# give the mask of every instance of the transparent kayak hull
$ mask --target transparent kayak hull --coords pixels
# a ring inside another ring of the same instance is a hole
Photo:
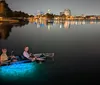
[[[0,66],[3,66],[15,64],[28,63],[32,62],[32,61],[27,59],[23,56],[16,56],[17,60],[16,62],[6,62]],[[42,61],[44,61],[49,58],[52,58],[50,59],[54,60],[54,53],[40,53],[36,54],[32,54],[37,57],[45,59]],[[38,59],[37,61],[39,61]]]

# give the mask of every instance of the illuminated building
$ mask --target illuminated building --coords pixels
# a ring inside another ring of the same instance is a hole
[[[40,15],[40,10],[37,10],[37,15]]]
[[[1,0],[0,3],[0,16],[3,17],[8,17],[12,16],[12,11],[8,6],[8,4],[4,1],[6,0]]]
[[[48,9],[48,13],[50,14],[51,13],[51,9]]]
[[[65,8],[64,13],[66,16],[71,16],[71,10],[67,9],[66,10]]]
[[[60,15],[63,15],[64,13],[65,12],[60,12]]]

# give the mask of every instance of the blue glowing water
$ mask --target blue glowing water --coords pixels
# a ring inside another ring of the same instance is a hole
[[[24,78],[30,75],[33,76],[35,76],[30,74],[34,74],[33,73],[36,69],[36,64],[34,63],[25,63],[23,64],[16,64],[8,66],[4,66],[0,67],[0,76],[3,77],[1,78],[5,80],[5,78],[8,80],[15,80],[20,78]]]

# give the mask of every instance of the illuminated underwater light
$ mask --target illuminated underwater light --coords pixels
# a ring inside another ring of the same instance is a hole
[[[23,64],[16,64],[8,66],[4,66],[0,67],[0,77],[4,79],[13,80],[20,79],[18,78],[22,78],[25,77],[23,78],[30,76],[34,76],[32,75],[36,69],[36,64],[34,63],[25,63]]]

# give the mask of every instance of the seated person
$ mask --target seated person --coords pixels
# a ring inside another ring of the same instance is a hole
[[[29,54],[28,51],[29,51],[29,47],[25,47],[24,49],[23,56],[28,59],[32,61],[39,60],[41,61],[44,60],[44,59],[36,57],[37,56],[32,55],[32,53]]]
[[[14,56],[8,56],[7,53],[7,49],[5,47],[3,50],[2,48],[2,53],[0,58],[1,64],[1,65],[8,62],[8,63],[12,62],[16,62],[17,60],[18,59]]]
[[[1,64],[2,64],[8,61],[9,59],[9,57],[7,55],[7,49],[3,48],[5,49],[2,49],[2,53],[0,58]]]

